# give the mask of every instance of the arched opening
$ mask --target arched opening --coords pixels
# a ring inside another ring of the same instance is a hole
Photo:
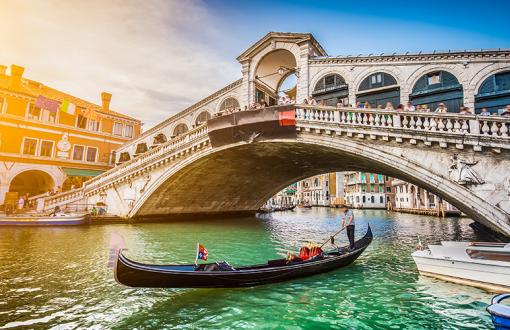
[[[136,155],[144,153],[148,150],[147,144],[145,142],[137,144],[136,150],[135,153]]]
[[[222,112],[230,112],[235,111],[240,109],[240,105],[237,99],[233,97],[228,97],[221,103],[219,111]]]
[[[178,136],[187,132],[188,131],[188,127],[186,124],[182,123],[179,123],[174,129],[173,134],[174,136]]]
[[[435,71],[426,74],[419,78],[413,87],[412,92],[409,97],[416,107],[425,105],[433,111],[437,108],[440,103],[444,103],[449,112],[459,112],[460,107],[463,105],[463,89],[457,78],[452,73],[445,71]]]
[[[510,104],[510,71],[504,71],[490,76],[483,81],[478,90],[478,92],[475,98],[475,109],[476,113],[480,113],[483,108],[487,108],[488,111],[492,113],[499,113],[503,112],[506,105]]]
[[[10,183],[9,190],[11,192],[17,192],[20,196],[23,195],[28,194],[31,196],[42,194],[54,189],[55,184],[51,176],[47,173],[43,171],[37,170],[29,170],[18,174],[14,177]]]
[[[316,84],[312,93],[314,99],[319,102],[324,101],[325,105],[330,106],[335,106],[339,104],[346,106],[348,105],[348,86],[346,83],[344,78],[338,74],[328,74],[321,78]]]
[[[360,84],[356,96],[356,101],[362,104],[368,104],[373,108],[381,107],[385,108],[387,103],[391,102],[394,108],[400,103],[400,87],[397,83],[396,79],[390,74],[383,72],[377,72],[367,76]]]
[[[156,135],[153,140],[153,145],[158,145],[167,142],[167,139],[165,135],[166,134],[160,133]]]
[[[202,111],[197,117],[195,121],[195,126],[199,126],[207,122],[211,117],[210,113],[207,111]]]
[[[294,73],[290,73],[282,80],[280,86],[279,84],[278,93],[278,97],[286,96],[290,98],[295,100],[297,95],[297,75]]]
[[[276,104],[278,99],[279,93],[284,93],[291,98],[296,98],[296,90],[298,75],[296,67],[297,63],[294,54],[287,50],[283,49],[277,49],[264,56],[259,62],[255,71],[254,86],[255,84],[255,102],[261,103],[264,102],[270,106]]]

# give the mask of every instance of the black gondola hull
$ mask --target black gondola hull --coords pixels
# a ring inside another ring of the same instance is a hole
[[[182,266],[174,265],[163,266],[142,264],[129,260],[120,251],[115,269],[115,278],[121,284],[132,287],[165,288],[228,288],[252,286],[280,282],[327,272],[350,265],[359,257],[372,241],[372,234],[369,226],[367,235],[357,242],[353,251],[349,252],[344,248],[345,253],[329,252],[322,259],[300,262],[288,265],[272,266],[268,264],[243,267],[230,271],[193,271],[193,265]],[[188,267],[191,270],[176,270],[171,268]]]

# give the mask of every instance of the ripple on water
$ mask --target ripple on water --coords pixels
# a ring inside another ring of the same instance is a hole
[[[338,271],[284,283],[241,289],[138,289],[126,288],[116,284],[110,270],[106,268],[110,235],[116,231],[124,237],[131,257],[141,261],[163,263],[193,261],[197,240],[207,247],[213,260],[227,259],[233,264],[249,264],[283,256],[289,251],[297,251],[304,242],[321,242],[338,228],[338,211],[324,208],[275,214],[260,219],[250,218],[223,220],[132,225],[94,226],[79,228],[0,228],[0,255],[2,266],[0,273],[0,328],[22,327],[71,329],[78,328],[109,328],[242,329],[330,329],[475,329],[491,328],[490,320],[484,309],[491,295],[482,291],[419,276],[410,254],[416,248],[418,234],[424,244],[450,239],[476,239],[468,225],[469,220],[433,218],[379,211],[355,211],[358,236],[363,235],[369,221],[375,236],[373,243],[353,265]],[[346,243],[345,236],[340,236],[338,242]]]

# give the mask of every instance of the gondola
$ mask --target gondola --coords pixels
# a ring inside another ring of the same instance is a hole
[[[292,261],[285,259],[270,260],[265,264],[237,267],[233,267],[226,262],[221,262],[202,264],[195,266],[195,264],[181,265],[153,265],[136,262],[129,259],[124,255],[123,250],[118,251],[114,273],[116,281],[121,284],[132,287],[169,288],[228,288],[253,286],[280,282],[327,272],[344,267],[354,262],[372,242],[373,235],[369,225],[364,237],[355,242],[355,247],[351,250],[347,247],[339,247],[305,261],[298,260]]]

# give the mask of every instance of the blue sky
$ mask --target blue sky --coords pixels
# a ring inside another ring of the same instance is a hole
[[[492,48],[510,48],[510,1],[440,1],[430,0],[425,2],[383,1],[291,1],[169,0],[97,0],[79,1],[57,0],[0,0],[0,65],[18,64],[26,68],[24,76],[90,101],[100,104],[100,92],[105,91],[113,93],[111,105],[113,109],[140,119],[145,123],[144,130],[182,110],[240,77],[240,67],[235,58],[251,45],[270,31],[293,32],[312,32],[330,55],[352,55],[434,50]]]
[[[378,1],[306,1],[302,0],[284,1],[240,1],[206,0],[204,3],[213,16],[220,18],[220,23],[230,37],[232,44],[228,46],[234,56],[268,31],[312,32],[330,55],[346,55],[390,52],[488,48],[510,48],[510,1]]]

